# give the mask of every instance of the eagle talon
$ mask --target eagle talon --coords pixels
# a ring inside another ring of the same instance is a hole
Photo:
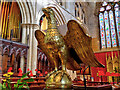
[[[56,72],[51,74],[51,76],[46,79],[46,87],[49,88],[47,87],[52,88],[71,88],[72,84],[71,78],[69,76],[66,71],[62,70],[57,70]]]
[[[45,79],[46,78],[47,79],[48,78],[54,73],[58,71],[59,70],[55,70],[50,72],[46,75]]]

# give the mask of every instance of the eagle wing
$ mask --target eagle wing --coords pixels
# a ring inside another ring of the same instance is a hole
[[[55,65],[54,60],[57,64],[58,62],[58,57],[57,59],[58,56],[54,54],[53,50],[49,49],[51,48],[55,48],[54,47],[46,45],[44,42],[44,37],[45,37],[44,33],[39,30],[36,30],[35,32],[35,36],[38,42],[38,46],[47,57],[48,62],[49,61],[51,69],[52,68],[56,67],[55,66],[54,63]]]
[[[65,36],[64,37],[65,40],[68,47],[69,47],[70,55],[71,57],[71,55],[74,56],[74,59],[78,64],[82,62],[81,61],[85,64],[93,67],[103,67],[105,66],[101,64],[96,58],[93,52],[91,44],[91,40],[92,38],[86,35],[80,25],[75,21],[74,20],[70,20],[67,25],[68,29],[68,30]],[[75,55],[72,54],[76,53],[75,54]],[[77,57],[79,58],[76,58]],[[68,61],[69,63],[69,60]]]
[[[59,58],[58,54],[54,53],[52,49],[50,49],[50,48],[47,44],[44,43],[44,37],[45,37],[44,33],[39,30],[36,30],[35,32],[35,36],[38,42],[38,46],[47,57],[47,59],[50,63],[50,67],[53,68],[55,68],[55,65],[54,65],[56,62],[57,66],[58,68],[59,62]],[[80,68],[77,62],[72,58],[68,57],[68,61],[71,61],[67,63],[67,68],[70,70],[80,70]],[[50,47],[53,48],[54,50],[54,47],[52,46]],[[55,63],[54,62],[55,60]]]

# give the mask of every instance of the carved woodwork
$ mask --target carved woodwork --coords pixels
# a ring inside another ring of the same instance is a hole
[[[3,70],[2,70],[4,74],[6,72],[9,67],[10,66],[14,66],[14,68],[12,68],[16,71],[14,72],[17,72],[17,67],[15,67],[18,61],[17,60],[18,55],[19,57],[23,57],[21,56],[25,57],[25,63],[28,62],[27,61],[26,57],[27,59],[27,51],[29,47],[27,45],[15,42],[3,39],[0,39],[0,55],[2,56],[1,63],[2,61],[1,65]],[[26,68],[26,63],[25,65],[25,69]],[[23,71],[25,72],[27,70]]]
[[[118,73],[119,61],[118,56],[117,58],[116,54],[115,52],[115,56],[112,61],[113,63],[113,71],[114,73]]]
[[[119,52],[117,57],[116,53],[113,54],[113,51],[110,57],[110,53],[108,57],[106,53],[106,60],[107,72],[114,73],[119,73],[119,67],[120,69],[119,64],[120,64],[119,61]],[[108,76],[108,81],[110,82],[114,82],[112,80],[112,76]],[[117,77],[115,77],[114,81],[117,82]]]
[[[107,57],[107,53],[106,55],[106,60],[107,68],[107,72],[108,72],[112,73],[113,71],[113,63],[111,58],[109,54],[108,59]],[[112,82],[112,76],[108,76],[108,81],[111,82]]]
[[[46,72],[50,72],[51,69],[49,61],[48,62],[47,58],[40,48],[38,48],[37,53],[37,69],[40,71],[42,71],[42,73],[45,77],[45,72],[48,71]]]
[[[107,71],[111,73],[113,72],[113,63],[111,58],[109,54],[108,59],[106,56],[107,60],[106,58],[107,67]]]

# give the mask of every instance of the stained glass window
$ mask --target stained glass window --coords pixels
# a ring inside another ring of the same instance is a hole
[[[117,32],[119,44],[120,47],[120,12],[118,4],[116,4],[115,7],[115,16],[116,24]]]
[[[111,47],[110,32],[109,26],[108,15],[107,11],[106,10],[104,13],[104,17],[105,25],[106,37],[107,47]]]
[[[107,2],[103,2],[102,6],[106,6],[107,4]]]
[[[116,47],[117,46],[116,39],[115,27],[114,22],[113,11],[110,10],[109,13],[110,24],[111,32],[112,45],[114,47]]]
[[[100,7],[100,11],[104,11],[105,10],[103,6],[101,9]]]
[[[104,20],[103,22],[104,18],[103,20],[103,14],[101,13],[99,14],[100,26],[101,38],[101,44],[102,42],[101,47],[104,48],[106,47],[105,43],[105,39],[104,26]]]
[[[110,10],[112,8],[108,5],[106,8],[106,10]]]
[[[103,2],[101,9],[100,7],[99,20],[100,28],[101,44],[101,48],[107,48],[120,47],[120,12],[118,2],[116,2],[112,3],[112,4],[108,2],[107,4],[107,2]]]

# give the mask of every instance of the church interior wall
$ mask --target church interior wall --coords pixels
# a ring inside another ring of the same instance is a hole
[[[83,5],[84,10],[85,14],[85,18],[87,18],[86,20],[86,24],[82,22],[82,21],[78,19],[74,16],[75,14],[74,10],[75,6],[73,5],[76,3],[72,2],[63,2],[63,5],[65,5],[61,7],[60,5],[56,4],[57,3],[53,0],[53,1],[49,3],[49,0],[45,0],[43,4],[43,1],[40,2],[39,0],[37,1],[33,1],[33,2],[29,0],[28,1],[27,3],[25,0],[21,1],[22,0],[17,0],[18,5],[19,5],[22,17],[22,21],[21,25],[22,31],[22,43],[25,44],[29,45],[27,65],[27,68],[34,69],[36,69],[36,64],[35,66],[37,59],[37,42],[34,36],[34,34],[35,30],[40,29],[39,24],[38,25],[40,17],[43,15],[42,10],[43,7],[52,7],[57,9],[57,11],[55,11],[56,14],[59,18],[59,25],[58,27],[60,31],[61,34],[62,32],[62,35],[65,35],[67,31],[67,22],[72,19],[73,20],[75,20],[79,22],[81,26],[81,27],[85,28],[84,30],[86,34],[91,35],[93,39],[97,37],[95,33],[94,23],[91,22],[92,19],[93,21],[93,17],[92,17],[94,13],[94,10],[91,14],[91,10],[88,9],[88,7],[90,7],[92,10],[92,4],[87,3],[81,3],[81,5]],[[21,61],[21,66],[22,70],[23,68],[22,66],[24,62],[24,58],[22,58]],[[96,49],[97,46],[95,45],[92,45],[96,47],[92,47]],[[33,69],[32,71],[35,73]],[[61,20],[63,19],[64,21]],[[87,5],[89,4],[89,6]],[[95,19],[94,20],[95,22]],[[63,22],[60,22],[61,21]]]
[[[53,0],[49,3],[49,0],[44,0],[44,2],[39,0],[37,0],[33,2],[30,0],[26,0],[29,2],[27,2],[24,0],[17,0],[18,5],[19,5],[22,17],[22,21],[21,25],[22,31],[22,42],[20,43],[27,44],[29,46],[28,53],[27,64],[27,68],[31,69],[34,75],[35,74],[36,74],[35,70],[37,67],[37,44],[38,44],[36,39],[34,35],[36,30],[40,30],[40,28],[41,28],[39,24],[41,16],[43,15],[42,10],[42,8],[47,7],[52,7],[55,12],[58,23],[59,23],[58,28],[60,32],[63,36],[66,34],[67,30],[67,22],[72,19],[72,20],[76,20],[81,26],[82,27],[84,28],[84,32],[92,37],[92,48],[95,53],[97,52],[101,52],[100,45],[99,27],[98,22],[98,13],[97,11],[99,10],[100,6],[101,3],[89,2],[82,2],[80,3],[82,6],[84,12],[84,16],[86,21],[84,22],[80,19],[76,17],[75,16],[75,9],[74,2],[63,2],[62,6],[59,5]],[[25,59],[23,56],[20,61],[20,66],[23,71],[24,69],[24,65]],[[72,76],[72,72],[70,72],[71,74]],[[113,50],[112,48],[111,51]],[[106,51],[108,50],[103,50]]]

